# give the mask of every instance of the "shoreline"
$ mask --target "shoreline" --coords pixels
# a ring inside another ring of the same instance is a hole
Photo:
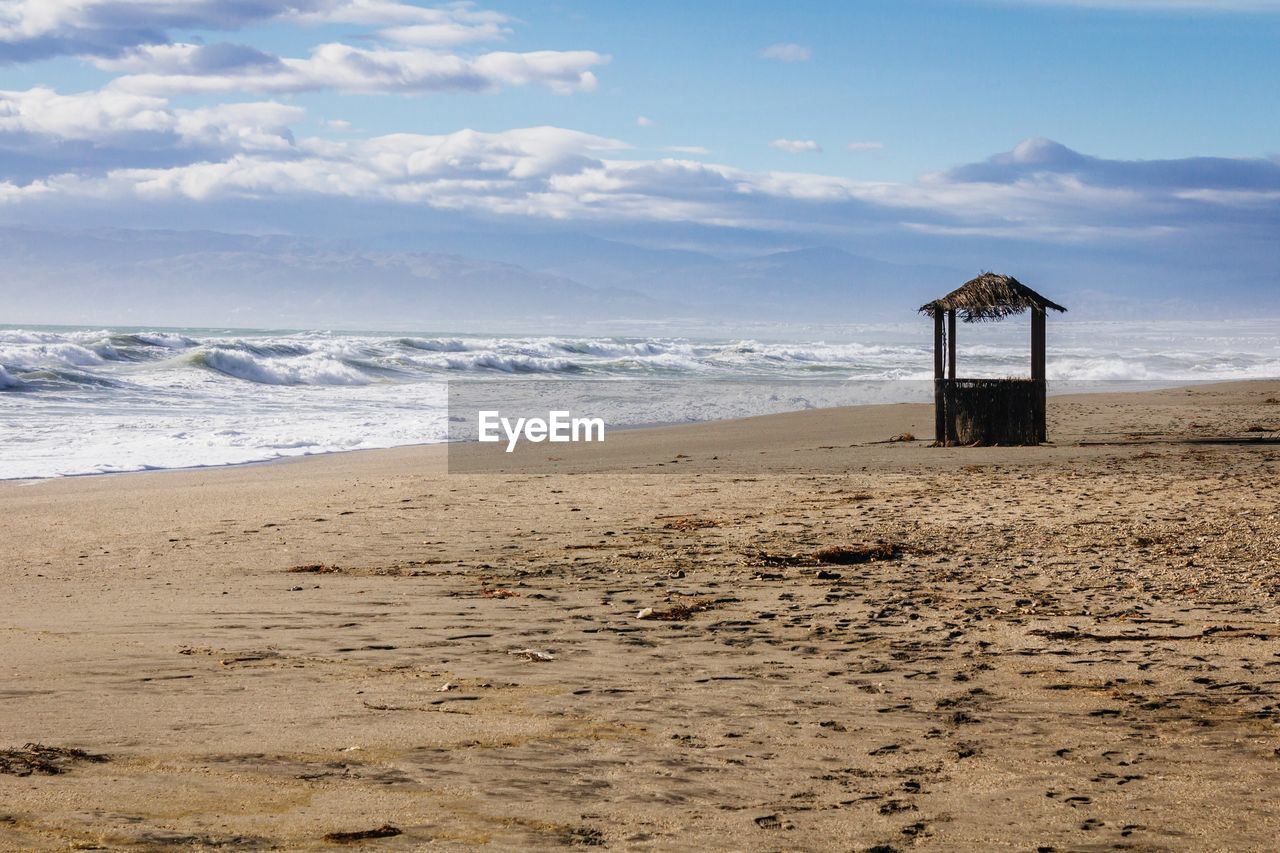
[[[321,451],[238,462],[203,464],[167,468],[151,467],[119,471],[98,471],[30,477],[0,478],[0,488],[5,484],[32,485],[71,479],[207,471],[264,466],[326,458],[338,455],[380,453],[443,447],[445,453],[459,444],[446,440],[434,442],[419,442],[381,447]],[[868,403],[849,406],[812,409],[702,421],[632,425],[609,428],[609,434],[626,434],[646,431],[704,427],[719,424],[731,424],[763,418],[798,415],[807,412],[830,412],[853,413],[881,408],[927,406],[931,411],[932,403]],[[1139,390],[1063,392],[1049,394],[1049,400],[1063,400],[1083,396],[1125,394],[1146,394],[1202,387],[1230,387],[1274,380],[1260,379],[1240,380],[1190,380]],[[931,441],[926,436],[917,436],[918,440]],[[1132,382],[1128,380],[1113,380],[1117,382]]]

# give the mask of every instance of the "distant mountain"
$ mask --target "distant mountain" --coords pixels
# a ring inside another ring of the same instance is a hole
[[[102,229],[78,232],[0,227],[2,321],[97,324],[477,330],[520,329],[562,330],[587,321],[599,328],[663,322],[807,322],[846,323],[908,319],[919,304],[963,280],[963,273],[947,268],[893,264],[822,246],[726,260],[703,252],[650,248],[578,234],[527,235],[423,233],[357,241],[197,231]]]
[[[735,318],[774,318],[781,312],[786,319],[827,319],[832,308],[852,317],[897,317],[977,274],[939,266],[893,264],[829,247],[815,247],[725,258],[699,251],[645,247],[578,233],[507,233],[479,232],[451,233],[434,231],[415,235],[395,235],[384,239],[391,245],[411,245],[521,265],[526,268],[599,286],[621,288],[654,297],[664,302],[683,305],[701,316],[725,316]]]
[[[669,315],[678,309],[633,292],[588,286],[570,279],[509,264],[437,253],[368,251],[329,242],[281,236],[252,236],[205,232],[105,230],[72,233],[0,228],[0,253],[6,274],[0,286],[5,321],[83,323],[193,325],[209,326],[445,329],[492,328],[516,321],[526,324],[613,316],[647,318]]]
[[[602,287],[632,287],[652,276],[672,269],[716,262],[721,259],[709,253],[678,249],[654,248],[572,232],[546,231],[497,232],[478,230],[459,232],[432,229],[408,233],[388,235],[376,239],[375,245],[398,251],[436,251],[512,264]]]
[[[385,237],[391,245],[412,244],[517,264],[530,269],[604,287],[613,287],[644,294],[669,305],[681,305],[700,317],[742,319],[831,320],[835,311],[843,322],[907,317],[918,305],[962,283],[977,272],[939,266],[893,264],[825,246],[726,258],[698,251],[644,247],[577,233],[434,233]]]

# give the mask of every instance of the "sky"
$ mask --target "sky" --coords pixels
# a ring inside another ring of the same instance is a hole
[[[394,0],[0,0],[0,222],[11,226],[203,228],[226,231],[330,233],[343,222],[365,236],[439,224],[485,231],[559,229],[645,244],[738,253],[827,245],[890,261],[1018,268],[1062,280],[1116,273],[1133,292],[1185,296],[1215,270],[1238,299],[1280,287],[1275,233],[1280,221],[1280,0],[874,0],[771,2],[572,0],[443,4]]]

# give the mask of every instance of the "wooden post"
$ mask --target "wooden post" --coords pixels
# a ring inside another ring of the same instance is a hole
[[[947,375],[951,379],[957,378],[956,373],[956,310],[952,309],[947,312],[947,359],[948,371]]]
[[[949,381],[944,383],[944,407],[947,415],[944,425],[944,443],[948,446],[956,443],[954,411],[954,393],[956,374],[956,309],[949,309],[947,313],[947,330],[946,334],[947,352],[947,376]]]
[[[1038,385],[1036,418],[1038,440],[1042,442],[1047,439],[1046,414],[1047,403],[1046,378],[1046,310],[1042,307],[1032,308],[1031,327],[1031,377]]]
[[[935,442],[940,445],[945,445],[946,440],[944,392],[944,363],[943,359],[944,339],[943,312],[939,307],[934,314],[934,372],[935,394]]]

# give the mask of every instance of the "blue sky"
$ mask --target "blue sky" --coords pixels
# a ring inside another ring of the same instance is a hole
[[[541,33],[555,32],[563,45],[588,46],[614,56],[591,103],[563,103],[563,121],[645,145],[703,145],[731,162],[752,169],[796,168],[794,158],[766,147],[774,137],[814,139],[824,151],[805,166],[856,177],[897,180],[985,157],[1029,137],[1044,136],[1101,156],[1129,159],[1172,158],[1200,155],[1255,156],[1280,151],[1274,108],[1280,88],[1280,3],[1265,13],[1206,14],[1204,9],[1126,11],[1032,3],[890,0],[811,2],[650,3],[638,14],[633,4],[602,2],[512,4],[500,7],[530,22],[520,34],[532,48]],[[808,48],[808,62],[761,61],[760,51],[781,42]],[[873,157],[844,149],[848,142],[881,142],[885,148]],[[483,110],[487,121],[502,123],[511,113],[496,101]],[[638,113],[656,120],[653,132],[639,133],[629,127]],[[449,118],[465,120],[469,106],[450,104]],[[546,105],[535,100],[526,114],[532,121]]]
[[[1201,262],[1228,264],[1241,280],[1278,281],[1273,231],[1280,220],[1279,62],[1280,0],[865,0],[845,2],[617,2],[578,0],[442,4],[387,0],[0,0],[0,222],[81,225],[152,223],[157,209],[171,226],[238,228],[237,202],[385,218],[388,230],[427,212],[508,224],[535,222],[652,241],[683,227],[775,235],[771,247],[827,244],[947,262],[1003,252],[1021,258],[1118,257],[1153,281],[1195,249]],[[279,231],[304,222],[280,216]]]
[[[645,2],[530,1],[479,6],[510,18],[498,47],[508,50],[593,50],[611,57],[597,69],[597,90],[574,98],[523,87],[482,95],[381,96],[310,93],[280,98],[304,106],[313,119],[346,119],[368,133],[445,133],[464,127],[493,131],[549,123],[628,140],[640,154],[660,154],[668,146],[701,147],[733,164],[752,169],[795,169],[796,157],[767,146],[775,138],[814,140],[823,152],[806,160],[805,168],[868,179],[901,180],[985,157],[1039,135],[1097,155],[1122,159],[1261,156],[1280,150],[1275,119],[1280,80],[1280,3],[1089,4],[955,0],[854,0],[850,2]],[[301,55],[324,40],[366,43],[370,28],[345,24],[299,26],[266,21],[232,32],[175,28],[172,37],[245,42],[278,55]],[[43,84],[69,92],[103,86],[112,76],[75,57],[5,67],[3,89]],[[760,53],[777,44],[799,45],[809,53],[806,61],[767,60]],[[847,143],[879,143],[884,148],[848,151]],[[636,127],[639,115],[653,120],[651,127]]]

